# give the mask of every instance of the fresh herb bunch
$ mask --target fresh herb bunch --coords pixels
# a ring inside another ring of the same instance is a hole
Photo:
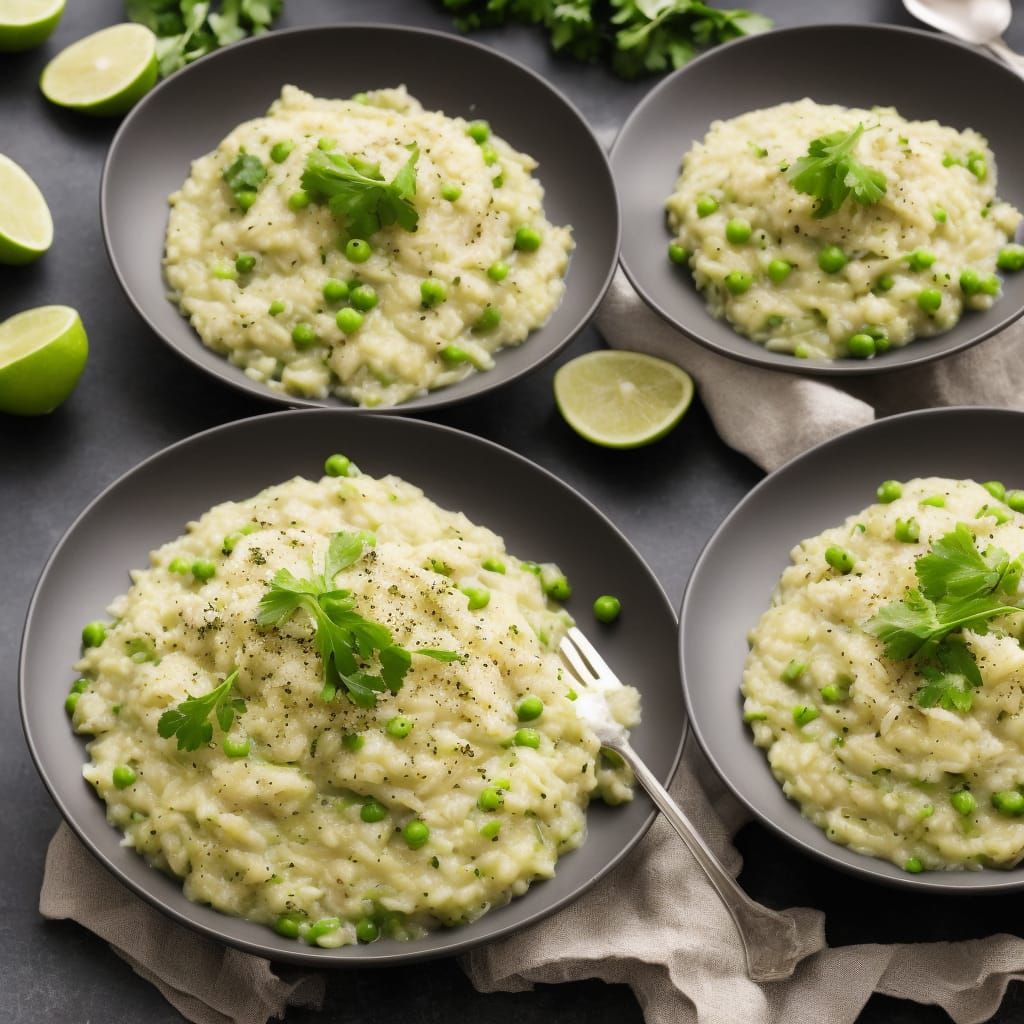
[[[323,687],[320,697],[327,703],[343,688],[353,703],[364,709],[376,706],[376,694],[383,691],[398,692],[410,667],[412,653],[421,654],[442,662],[460,660],[456,652],[419,647],[413,652],[393,643],[390,630],[381,624],[366,619],[354,609],[355,602],[350,591],[334,589],[334,580],[338,573],[358,561],[375,542],[373,535],[365,531],[347,532],[341,531],[331,538],[323,573],[310,579],[299,579],[287,570],[279,570],[258,605],[257,622],[264,626],[281,626],[301,607],[308,612],[315,626],[315,642],[323,664]],[[374,660],[378,671],[370,670]]]
[[[325,200],[335,216],[346,221],[349,236],[366,240],[382,227],[396,223],[407,231],[414,232],[418,225],[418,213],[411,200],[416,193],[416,164],[419,154],[417,143],[409,145],[410,156],[391,182],[386,182],[377,164],[359,158],[316,148],[308,155],[301,181],[303,189],[316,199]]]
[[[994,617],[1023,610],[1024,598],[1015,601],[1024,568],[1021,555],[1011,560],[1003,549],[993,546],[980,553],[968,525],[959,522],[954,530],[935,542],[928,553],[915,560],[915,572],[919,585],[900,600],[885,606],[865,624],[868,631],[883,641],[885,657],[895,660],[911,660],[925,682],[916,694],[917,703],[924,707],[941,706],[949,710],[966,712],[972,708],[973,690],[983,684],[974,656],[962,638],[963,629],[984,635]]]
[[[544,27],[553,50],[579,62],[606,62],[619,77],[631,79],[679,68],[704,49],[738,37],[769,30],[773,23],[768,17],[742,9],[718,9],[698,0],[440,0],[443,8],[454,13],[454,24],[461,32],[513,23],[525,23]]]
[[[886,178],[881,171],[864,165],[853,156],[853,150],[865,129],[863,124],[850,132],[838,131],[811,141],[807,154],[794,162],[785,170],[786,178],[797,191],[813,196],[818,200],[813,215],[818,220],[836,213],[850,195],[859,203],[867,205],[877,202],[886,191]]]
[[[243,152],[236,159],[223,173],[223,178],[237,203],[242,205],[246,194],[254,197],[256,192],[267,176],[267,170],[264,164],[257,157]]]
[[[201,56],[251,35],[265,31],[283,10],[283,0],[156,0],[124,0],[127,19],[148,26],[157,35],[157,51],[160,77],[166,76]]]
[[[158,722],[158,734],[165,739],[177,736],[177,749],[192,751],[210,742],[213,734],[213,724],[208,720],[212,711],[222,731],[228,732],[236,715],[245,712],[245,702],[240,698],[231,698],[230,692],[237,679],[238,672],[236,668],[220,685],[205,695],[198,697],[189,697],[177,705],[164,711]]]

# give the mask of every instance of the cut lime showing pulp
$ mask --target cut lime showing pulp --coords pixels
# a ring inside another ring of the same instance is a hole
[[[40,78],[40,87],[46,98],[57,105],[98,116],[115,116],[125,112],[155,84],[157,75],[156,37],[148,27],[134,23],[122,23],[107,28],[78,40],[56,55],[45,67]]]
[[[619,350],[598,350],[579,356],[560,367],[554,377],[555,400],[562,416],[574,431],[592,443],[613,448],[631,448],[651,443],[663,437],[679,422],[691,403],[694,388],[691,376],[674,364],[646,354]]]
[[[27,50],[42,44],[54,30],[64,10],[65,0],[0,0],[0,52],[15,52]]]
[[[16,314],[0,324],[0,412],[28,416],[45,414],[53,410],[70,395],[77,383],[86,364],[88,349],[87,337],[78,313],[72,307],[51,305],[30,309]]]
[[[49,208],[39,188],[28,174],[15,162],[0,153],[0,262],[10,264],[26,264],[36,259],[51,246],[53,236],[53,224]]]

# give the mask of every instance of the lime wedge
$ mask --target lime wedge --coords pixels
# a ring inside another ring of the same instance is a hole
[[[25,310],[0,323],[0,412],[26,416],[49,413],[68,397],[75,387],[85,366],[88,353],[87,337],[77,310],[59,304]]]
[[[654,442],[664,436],[679,422],[691,403],[694,388],[691,376],[673,363],[642,353],[619,350],[597,350],[577,357],[559,368],[554,377],[555,400],[564,419],[575,432],[592,443],[611,448],[633,448]]]
[[[96,116],[114,116],[124,113],[156,83],[157,73],[156,37],[148,27],[134,23],[122,23],[104,29],[78,40],[57,54],[45,67],[40,78],[40,87],[46,98],[58,105]]]
[[[0,0],[0,52],[17,52],[34,48],[46,40],[54,30],[64,10],[65,0]]]
[[[53,236],[53,223],[47,203],[39,188],[24,169],[4,155],[0,153],[0,263],[15,264],[26,264],[36,259],[51,246]]]

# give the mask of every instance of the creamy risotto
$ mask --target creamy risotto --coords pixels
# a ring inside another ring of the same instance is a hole
[[[575,714],[572,682],[555,649],[571,619],[548,592],[565,593],[565,581],[554,565],[528,562],[508,553],[497,534],[431,502],[418,488],[395,477],[371,478],[334,456],[320,481],[297,478],[242,501],[219,504],[151,555],[149,568],[133,572],[131,589],[111,605],[112,624],[89,624],[70,707],[76,732],[92,735],[85,773],[129,845],[156,866],[182,878],[188,898],[325,947],[378,937],[413,938],[435,927],[469,922],[554,873],[557,858],[585,841],[587,803],[595,796],[614,804],[631,796],[628,774],[600,760],[598,740]],[[639,720],[639,693],[628,687],[614,696],[613,713],[627,726]]]
[[[726,318],[739,332],[770,350],[811,358],[864,357],[951,329],[966,310],[988,309],[1001,292],[998,270],[1018,270],[1024,261],[1024,249],[1010,242],[1022,215],[997,195],[997,165],[985,139],[976,131],[905,119],[892,108],[852,109],[803,99],[713,123],[705,138],[685,154],[681,176],[667,203],[669,225],[675,236],[669,257],[689,269],[713,316]]]
[[[1024,491],[1006,492],[999,483],[929,478],[881,485],[878,502],[796,547],[770,607],[753,630],[742,684],[745,718],[788,797],[834,841],[895,863],[907,870],[1013,867],[1024,855],[1024,616],[1013,608],[1021,600],[1021,557],[1024,547]]]
[[[543,187],[531,174],[536,162],[491,132],[489,125],[426,110],[402,88],[378,90],[348,100],[319,98],[287,85],[266,115],[238,126],[213,152],[196,160],[182,189],[171,196],[164,268],[172,296],[205,344],[275,390],[315,398],[333,395],[363,406],[393,405],[493,366],[495,351],[521,343],[548,318],[560,301],[572,242],[570,228],[549,224],[543,210]]]

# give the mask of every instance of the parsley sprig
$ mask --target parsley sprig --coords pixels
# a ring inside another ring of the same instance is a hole
[[[377,164],[340,153],[315,149],[308,155],[301,181],[303,189],[316,199],[325,200],[335,217],[346,220],[349,237],[368,239],[380,228],[395,224],[410,232],[417,231],[418,213],[411,200],[416,193],[416,164],[419,154],[418,144],[409,145],[410,156],[391,182],[386,182]]]
[[[245,712],[245,701],[229,695],[237,679],[239,670],[235,669],[223,682],[211,691],[199,697],[190,696],[177,705],[165,710],[158,721],[158,734],[165,739],[177,736],[177,749],[192,751],[210,742],[213,734],[213,724],[208,720],[212,711],[222,731],[228,732],[236,715]]]
[[[223,171],[223,178],[237,203],[246,207],[251,204],[251,200],[245,201],[247,195],[253,197],[267,176],[266,166],[256,156],[243,152]]]
[[[835,214],[851,194],[856,202],[867,205],[877,202],[886,192],[886,178],[881,171],[864,165],[853,156],[853,151],[865,128],[861,122],[852,132],[837,131],[813,140],[806,155],[793,162],[785,171],[786,178],[797,191],[813,196],[818,200],[813,216],[819,219]]]
[[[1015,600],[1024,567],[1021,555],[1011,560],[1005,550],[991,545],[984,553],[978,551],[972,532],[966,524],[958,523],[954,530],[935,542],[928,553],[914,561],[919,587],[909,590],[903,599],[884,606],[866,624],[866,629],[883,641],[885,657],[895,660],[911,660],[925,683],[916,694],[917,703],[924,707],[941,706],[949,710],[970,711],[974,692],[983,682],[974,657],[962,636],[963,629],[984,635],[994,617],[1023,610],[1024,598]]]
[[[323,573],[308,579],[299,579],[286,569],[279,570],[258,605],[257,622],[264,626],[281,626],[301,607],[307,611],[316,627],[315,643],[323,663],[323,687],[320,697],[326,702],[333,700],[339,690],[344,690],[351,701],[362,709],[376,706],[376,694],[385,691],[398,692],[411,665],[411,653],[421,654],[442,662],[453,662],[461,657],[455,652],[428,648],[406,649],[394,643],[389,629],[385,625],[368,620],[355,610],[355,601],[349,589],[334,589],[335,576],[362,558],[367,548],[375,544],[375,536],[365,531],[335,533],[330,542]]]

